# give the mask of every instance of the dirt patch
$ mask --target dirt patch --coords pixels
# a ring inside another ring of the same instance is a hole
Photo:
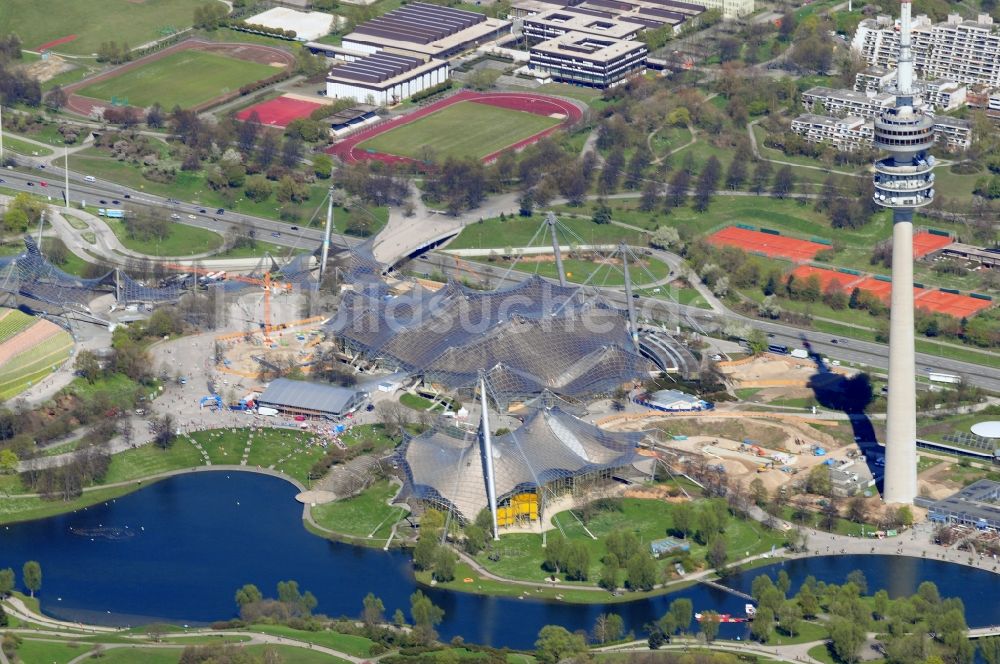
[[[54,54],[50,54],[46,60],[38,60],[29,64],[23,65],[22,69],[25,73],[41,82],[47,81],[62,73],[75,69],[76,65],[68,62],[63,58]]]
[[[623,497],[632,498],[654,500],[658,500],[675,503],[687,502],[689,499],[682,495],[671,495],[672,488],[663,486],[650,486],[648,487],[630,487],[623,492]]]

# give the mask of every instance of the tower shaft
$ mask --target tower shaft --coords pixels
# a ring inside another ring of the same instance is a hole
[[[915,98],[911,44],[911,0],[901,0],[900,34],[895,107],[886,110],[874,123],[874,147],[889,154],[874,164],[874,203],[892,210],[893,224],[892,284],[890,306],[889,373],[885,462],[883,496],[887,503],[912,503],[917,493],[916,468],[916,414],[913,268],[913,219],[915,209],[929,204],[934,198],[934,158],[927,153],[934,143],[932,119],[923,113]]]

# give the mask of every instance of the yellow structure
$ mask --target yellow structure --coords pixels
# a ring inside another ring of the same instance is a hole
[[[507,506],[497,508],[497,525],[503,527],[514,526],[518,521],[526,519],[530,521],[537,521],[539,517],[538,502],[538,496],[534,493],[523,493],[511,497]]]

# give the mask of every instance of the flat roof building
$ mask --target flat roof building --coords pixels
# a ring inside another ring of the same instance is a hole
[[[498,38],[509,31],[510,21],[492,18],[473,12],[420,2],[413,2],[357,26],[355,30],[342,39],[342,47],[347,50],[371,54],[381,51],[388,51],[424,57],[447,58]]]
[[[710,408],[711,404],[694,395],[689,394],[671,389],[657,391],[647,396],[643,402],[647,406],[658,410],[667,411],[681,411],[704,410]]]
[[[879,117],[886,109],[891,108],[895,105],[895,96],[888,93],[879,93],[872,95],[852,90],[838,89],[817,86],[802,92],[802,102],[804,106],[813,108],[822,107],[826,114],[836,116],[845,116],[850,115],[873,119]]]
[[[873,143],[873,120],[856,116],[839,117],[831,115],[803,114],[792,120],[791,130],[810,142],[825,142],[842,151],[853,151],[863,147],[871,147]],[[971,125],[970,121],[944,116],[933,117],[933,130],[935,139],[951,150],[967,149],[971,143]]]
[[[928,510],[928,518],[933,522],[960,524],[983,529],[1000,530],[1000,483],[984,479],[973,483],[949,497],[933,503]]]
[[[383,51],[332,68],[327,77],[327,97],[334,99],[350,99],[370,105],[387,106],[398,103],[421,91],[448,81],[449,65],[443,60],[427,59]]]
[[[333,385],[279,378],[272,381],[257,400],[258,407],[273,408],[285,414],[332,418],[343,416],[359,407],[367,396],[363,391]]]
[[[547,73],[555,80],[604,89],[618,85],[629,77],[644,72],[648,51],[645,44],[636,41],[605,38],[578,32],[569,32],[531,47],[530,51],[529,68]]]

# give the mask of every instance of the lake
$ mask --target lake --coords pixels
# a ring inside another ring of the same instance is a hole
[[[383,599],[388,617],[399,607],[409,613],[409,597],[416,588],[409,553],[351,546],[319,538],[304,529],[295,487],[279,478],[251,473],[220,471],[182,475],[158,482],[124,497],[72,513],[5,527],[0,532],[0,568],[10,566],[19,573],[24,560],[39,560],[43,570],[42,607],[47,614],[61,619],[113,625],[133,625],[157,621],[194,625],[235,617],[234,591],[245,583],[254,583],[267,595],[275,595],[277,581],[293,579],[319,599],[318,611],[333,616],[359,616],[364,595],[371,591]],[[470,642],[530,649],[542,625],[559,624],[569,629],[591,629],[598,614],[612,611],[624,617],[627,627],[640,633],[644,624],[661,616],[675,597],[690,597],[696,611],[713,610],[743,615],[744,599],[712,588],[697,586],[670,595],[616,605],[582,605],[488,597],[429,589],[424,590],[446,613],[439,630],[443,640],[460,635]],[[880,556],[832,556],[791,561],[727,578],[726,584],[749,592],[753,577],[763,573],[774,575],[783,567],[793,577],[793,592],[807,575],[838,584],[853,569],[863,570],[871,592],[884,587],[894,596],[912,593],[923,579],[936,582],[943,597],[958,596],[964,600],[970,626],[1000,624],[1000,603],[993,601],[1000,587],[1000,577],[981,570],[936,561]],[[722,636],[742,635],[744,625],[722,625]]]

